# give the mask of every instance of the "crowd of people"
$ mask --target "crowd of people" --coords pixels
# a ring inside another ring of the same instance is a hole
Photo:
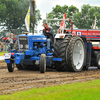
[[[13,39],[13,36],[10,37],[7,37],[5,41],[0,41],[0,45],[1,49],[0,47],[0,52],[5,51],[6,52],[11,50],[12,48],[13,50],[14,44],[14,43],[17,41]]]

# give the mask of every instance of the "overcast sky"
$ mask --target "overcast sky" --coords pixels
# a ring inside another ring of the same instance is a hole
[[[57,5],[63,6],[66,5],[71,6],[72,5],[78,8],[79,8],[80,11],[83,4],[88,4],[92,6],[99,6],[100,8],[100,0],[36,0],[36,5],[38,10],[39,8],[41,15],[42,19],[45,19],[46,17],[46,13],[49,13],[53,10],[51,9]],[[38,29],[42,29],[44,27],[40,26],[43,24],[41,22],[38,26]]]

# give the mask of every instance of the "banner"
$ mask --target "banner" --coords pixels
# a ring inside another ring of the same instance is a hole
[[[30,6],[29,8],[27,14],[25,18],[25,23],[27,31],[29,32],[30,24]]]
[[[62,20],[60,27],[59,26],[60,29],[65,28],[64,21],[64,20]],[[63,17],[63,19],[65,19],[66,19],[66,12]]]

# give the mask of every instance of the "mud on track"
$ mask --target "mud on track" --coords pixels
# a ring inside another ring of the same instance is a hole
[[[6,64],[4,60],[1,60],[0,63],[0,69],[4,69],[7,68]]]
[[[79,72],[58,72],[54,69],[47,69],[47,71],[46,72],[42,74],[38,71],[21,70],[19,70],[16,68],[15,67],[14,72],[10,73],[9,73],[7,69],[6,64],[5,62],[0,63],[0,94],[8,93],[12,93],[16,91],[24,90],[35,87],[42,87],[54,85],[58,85],[64,83],[81,82],[87,81],[89,80],[100,79],[100,70],[91,70]]]

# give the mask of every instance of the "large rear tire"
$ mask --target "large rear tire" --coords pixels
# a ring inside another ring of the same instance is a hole
[[[27,70],[27,68],[28,66],[22,63],[21,64],[23,70]]]
[[[13,72],[14,70],[14,61],[9,61],[11,62],[7,64],[7,67],[9,72]]]
[[[43,73],[46,71],[46,54],[41,54],[40,61],[40,72]]]
[[[23,63],[21,63],[22,69],[25,70],[32,70],[33,68],[33,66],[31,65],[27,65]]]
[[[68,46],[71,36],[67,36],[63,39],[56,40],[56,42],[54,48],[54,58],[62,58],[62,61],[57,62],[59,61],[55,62],[55,66],[57,71],[66,71],[67,69],[67,59],[66,61],[67,57],[66,59],[67,55],[67,52]]]
[[[16,66],[18,70],[22,70],[22,68],[21,64],[16,64]]]
[[[83,38],[77,37],[79,36],[75,36],[71,38],[68,48],[67,55],[67,59],[68,69],[69,71],[73,71],[77,72],[82,70],[84,66],[85,56],[85,50],[84,43],[82,39]]]

